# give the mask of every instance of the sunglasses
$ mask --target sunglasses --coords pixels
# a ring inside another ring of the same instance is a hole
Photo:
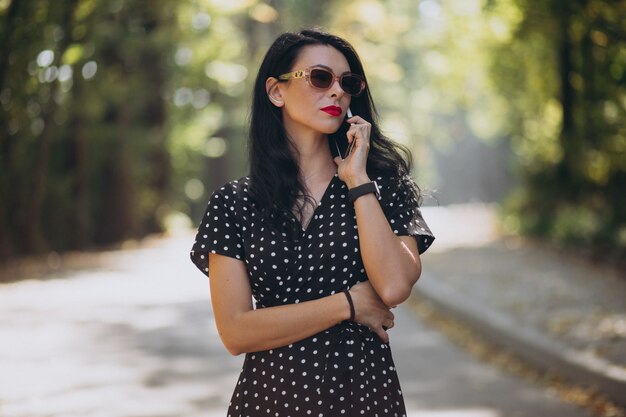
[[[345,73],[337,76],[332,71],[318,67],[310,67],[305,69],[283,74],[278,77],[279,80],[284,81],[294,78],[305,78],[307,82],[311,87],[323,90],[329,89],[335,81],[338,81],[340,86],[344,92],[352,96],[359,96],[365,88],[366,83],[361,75],[350,73]]]

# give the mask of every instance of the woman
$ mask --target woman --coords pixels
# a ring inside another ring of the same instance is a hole
[[[233,356],[246,352],[244,365],[231,400],[228,416],[405,416],[405,406],[390,350],[387,330],[395,327],[391,309],[407,299],[422,270],[419,256],[435,239],[418,212],[419,191],[408,175],[411,166],[397,153],[399,148],[382,135],[375,121],[373,105],[361,63],[354,49],[341,38],[316,30],[282,34],[271,46],[262,63],[255,83],[250,132],[250,175],[224,185],[212,195],[191,252],[192,261],[210,277],[211,298],[218,332],[226,348]],[[349,106],[354,115],[346,119]]]

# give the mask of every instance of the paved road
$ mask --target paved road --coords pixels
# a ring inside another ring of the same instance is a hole
[[[227,354],[217,335],[210,307],[208,283],[188,260],[187,254],[192,238],[185,235],[144,249],[120,252],[102,267],[79,271],[60,271],[54,279],[39,281],[32,280],[0,286],[0,417],[223,417],[243,359]],[[412,310],[401,305],[396,311],[396,327],[391,330],[391,342],[410,417],[554,417],[588,416],[587,412],[561,402],[548,392],[515,379],[488,365],[480,363],[448,342],[444,337],[421,322]]]

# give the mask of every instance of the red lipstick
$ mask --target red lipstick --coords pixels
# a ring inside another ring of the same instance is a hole
[[[342,114],[342,110],[341,107],[335,106],[328,106],[321,109],[321,110],[331,115],[331,116],[338,117]]]

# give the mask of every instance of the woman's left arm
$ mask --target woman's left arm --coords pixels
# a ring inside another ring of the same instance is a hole
[[[362,259],[370,282],[385,304],[389,306],[397,306],[406,300],[410,295],[413,287],[421,274],[421,263],[416,240],[413,236],[396,236],[392,230],[378,200],[374,194],[366,194],[356,199],[354,205],[359,235],[359,242]],[[353,184],[347,184],[349,189],[369,181],[368,177]]]
[[[367,194],[355,199],[354,204],[359,234],[359,241],[362,259],[370,282],[384,303],[389,306],[396,306],[403,302],[410,296],[413,286],[421,274],[421,263],[416,238],[409,236],[398,236],[393,232],[378,200],[374,194]],[[338,166],[339,177],[344,181],[349,189],[353,188],[371,181],[366,172],[366,166],[370,143],[371,123],[358,116],[354,116],[346,121],[352,125],[347,133],[347,140],[355,145],[349,155],[344,160],[339,157],[335,158],[335,162]]]

